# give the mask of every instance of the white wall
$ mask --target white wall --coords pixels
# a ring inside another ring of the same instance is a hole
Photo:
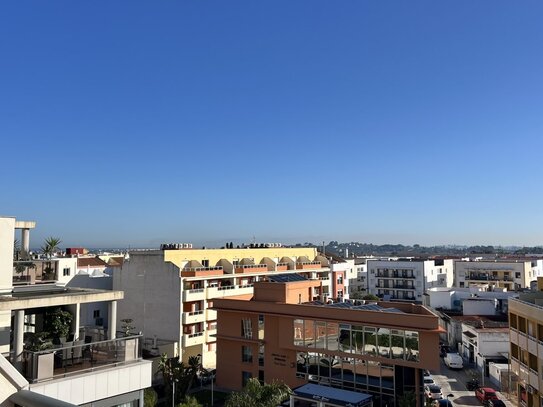
[[[124,290],[124,300],[118,302],[118,308],[117,312],[118,318],[117,327],[121,326],[120,319],[132,318],[135,331],[142,331],[145,337],[151,337],[155,335],[160,339],[181,342],[181,287],[179,273],[179,269],[171,263],[164,262],[163,252],[141,253],[134,252],[130,254],[130,260],[125,262],[121,268],[115,268],[113,276],[113,290]]]
[[[28,382],[24,378],[6,358],[0,354],[0,407],[11,407],[14,405],[7,399],[13,394],[22,389],[28,389]]]
[[[58,258],[54,260],[59,264],[57,265],[58,275],[57,284],[61,285],[65,285],[76,275],[77,271],[77,258]],[[62,274],[65,268],[69,268],[69,275],[65,276]]]
[[[119,367],[107,368],[86,374],[72,376],[70,377],[30,385],[31,391],[77,405],[92,402],[143,389],[151,386],[152,366],[152,361],[143,360],[135,363]]]
[[[9,292],[12,290],[13,276],[13,257],[14,245],[15,223],[15,218],[7,217],[0,217],[0,292]],[[2,311],[0,314],[0,352],[6,352],[9,350],[11,319],[11,311]]]
[[[462,302],[463,310],[463,315],[496,315],[496,299],[466,299]]]

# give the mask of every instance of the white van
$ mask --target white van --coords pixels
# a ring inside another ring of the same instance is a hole
[[[445,362],[446,366],[452,369],[462,369],[463,367],[463,360],[461,356],[457,353],[447,353],[444,359],[444,364]]]

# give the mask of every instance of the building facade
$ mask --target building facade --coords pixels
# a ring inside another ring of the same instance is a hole
[[[510,362],[511,370],[516,377],[517,386],[516,391],[519,405],[529,407],[540,407],[543,403],[543,292],[535,292],[531,293],[524,293],[517,299],[510,299],[509,304],[510,342]]]
[[[280,380],[293,388],[309,382],[368,393],[374,396],[374,406],[393,406],[405,392],[411,391],[417,394],[421,406],[422,369],[437,369],[439,365],[438,349],[439,341],[439,318],[425,307],[412,304],[383,302],[356,306],[348,303],[327,304],[320,301],[314,301],[315,293],[319,291],[321,282],[292,276],[290,281],[270,277],[268,281],[255,283],[254,296],[244,296],[215,300],[214,307],[218,313],[217,350],[217,385],[228,389],[239,390],[249,378],[254,377],[262,381]]]
[[[252,295],[254,284],[270,275],[301,273],[313,280],[321,282],[314,298],[337,299],[338,294],[345,294],[345,269],[340,267],[332,273],[329,260],[319,254],[315,248],[289,248],[285,247],[222,249],[190,249],[188,244],[165,245],[162,250],[130,252],[129,260],[114,272],[114,289],[125,292],[125,299],[119,306],[119,315],[132,319],[136,330],[145,332],[147,337],[177,342],[181,351],[180,357],[186,361],[191,356],[202,355],[202,362],[208,369],[215,366],[217,322],[217,313],[212,307],[216,299],[232,296]]]
[[[426,290],[435,287],[447,287],[452,285],[453,279],[453,264],[452,260],[367,260],[367,271],[368,279],[367,288],[368,292],[386,300],[400,300],[414,302],[423,302],[423,296]]]
[[[0,321],[0,405],[4,407],[42,405],[52,405],[65,407],[77,405],[111,407],[115,406],[136,407],[143,405],[143,390],[151,385],[151,374],[152,362],[142,359],[142,336],[137,334],[117,339],[116,319],[117,304],[123,297],[123,293],[119,291],[74,287],[59,284],[57,280],[72,278],[76,268],[73,259],[48,259],[43,261],[51,263],[43,268],[46,274],[62,273],[54,278],[39,281],[28,279],[24,284],[14,285],[14,237],[16,228],[23,228],[23,248],[28,248],[29,235],[25,231],[32,222],[21,222],[11,218],[0,217]],[[106,304],[110,322],[103,336],[95,330],[81,325],[81,308],[90,304]],[[50,322],[53,314],[59,311],[68,314],[70,322],[63,325],[67,333],[56,337]]]
[[[543,260],[509,260],[487,261],[472,261],[458,260],[454,262],[455,285],[460,288],[469,287],[473,285],[486,284],[498,288],[503,288],[508,291],[512,291],[525,288],[530,288],[530,283],[537,280],[538,276],[542,275],[543,269]]]

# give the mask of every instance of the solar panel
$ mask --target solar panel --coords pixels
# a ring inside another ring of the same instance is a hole
[[[270,282],[275,282],[282,283],[287,282],[304,281],[308,279],[299,274],[285,274],[283,275],[273,275],[268,277]]]

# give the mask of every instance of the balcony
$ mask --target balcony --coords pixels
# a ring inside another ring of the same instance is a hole
[[[217,266],[215,267],[186,267],[180,271],[181,277],[200,277],[219,276],[223,275],[224,271],[222,267]]]
[[[304,262],[296,263],[296,269],[298,270],[313,269],[317,269],[322,267],[321,262],[317,261],[314,261],[310,262]]]
[[[182,346],[185,347],[203,344],[205,341],[205,336],[203,331],[200,331],[202,332],[198,332],[189,334],[184,334],[182,337]]]
[[[216,339],[217,329],[208,329],[206,332],[206,342],[216,342]]]
[[[184,325],[189,324],[199,323],[205,321],[205,314],[204,310],[197,310],[199,311],[187,312],[183,312],[182,315],[182,322]]]
[[[415,279],[416,277],[415,275],[407,273],[394,273],[378,272],[375,277],[382,278],[401,279]]]
[[[183,290],[182,297],[182,301],[185,302],[200,301],[205,299],[205,289],[202,288],[198,289]]]
[[[212,320],[216,320],[217,318],[217,311],[212,309],[207,309],[206,312],[206,319],[211,321]]]
[[[27,351],[23,352],[23,363],[24,369],[23,374],[30,383],[37,383],[48,380],[79,374],[86,373],[100,369],[116,366],[141,360],[141,343],[142,337],[138,335],[124,338],[90,343],[84,343],[84,341],[75,341],[73,344],[37,352]]]
[[[405,284],[395,284],[394,283],[393,288],[398,289],[415,290],[415,287],[411,285]]]
[[[237,274],[256,273],[260,273],[268,271],[268,266],[265,264],[249,264],[245,265],[239,265],[235,266],[235,273]]]
[[[252,294],[253,292],[253,288],[252,283],[248,285],[239,286],[241,285],[235,285],[216,287],[211,287],[207,288],[207,298],[208,300],[216,298],[222,298],[230,296],[235,296],[239,295]]]

